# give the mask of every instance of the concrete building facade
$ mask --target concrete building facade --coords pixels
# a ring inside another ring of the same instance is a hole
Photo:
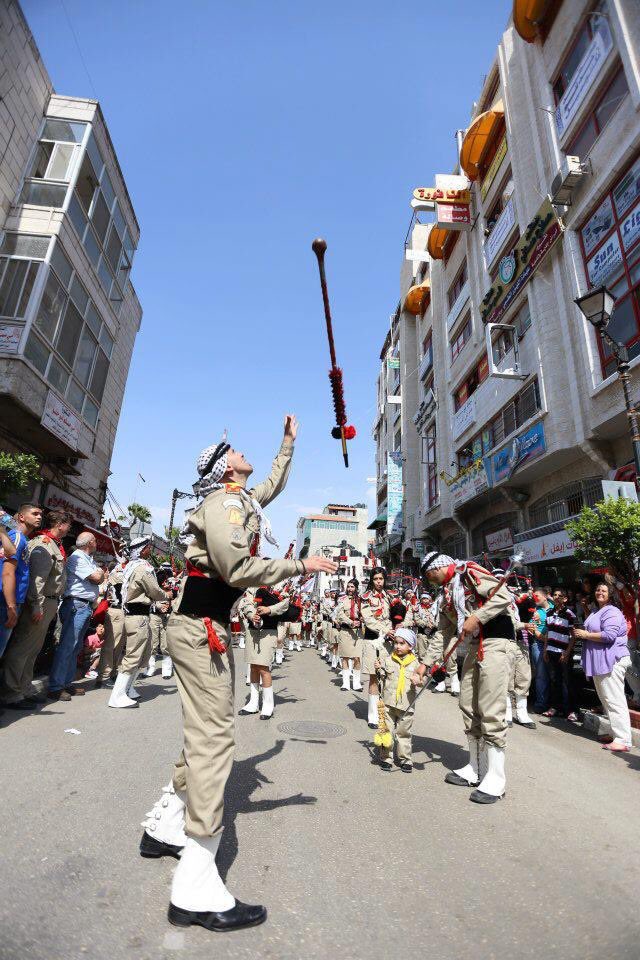
[[[0,422],[0,443],[5,451],[33,453],[41,464],[41,479],[29,494],[47,506],[66,507],[80,524],[99,526],[112,452],[135,339],[143,314],[129,277],[140,231],[119,163],[100,107],[97,101],[56,95],[19,5],[15,0],[0,0]]]
[[[535,23],[526,18],[532,5],[515,0],[513,14],[495,53],[466,130],[459,131],[459,159],[453,173],[467,179],[470,221],[457,231],[438,210],[436,223],[414,227],[409,246],[415,259],[403,261],[399,304],[381,354],[383,366],[393,351],[400,361],[401,433],[390,442],[388,402],[375,425],[378,472],[378,553],[383,561],[415,569],[427,544],[436,544],[452,554],[502,560],[519,544],[538,581],[569,581],[581,573],[564,527],[567,519],[603,496],[602,480],[633,477],[631,443],[615,361],[599,334],[585,321],[573,300],[605,283],[617,298],[609,332],[629,349],[636,401],[640,396],[640,8],[634,0],[567,0],[539,5]],[[403,473],[402,520],[394,544],[387,539],[388,512],[384,498],[386,454],[400,449]],[[378,403],[386,396],[380,373]]]

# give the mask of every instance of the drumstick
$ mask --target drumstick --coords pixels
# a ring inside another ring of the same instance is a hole
[[[346,409],[343,390],[342,371],[337,365],[330,307],[324,264],[324,259],[327,248],[326,240],[317,237],[312,244],[312,249],[317,257],[329,347],[332,367],[329,373],[336,417],[336,423],[339,430],[345,467],[348,467],[348,456],[345,433],[346,415]]]

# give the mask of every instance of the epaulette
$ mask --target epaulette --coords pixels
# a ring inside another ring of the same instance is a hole
[[[228,492],[237,492],[243,489],[240,485],[234,482],[231,482],[224,484],[224,489]]]

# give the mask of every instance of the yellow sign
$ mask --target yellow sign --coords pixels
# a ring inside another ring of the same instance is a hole
[[[469,205],[471,202],[471,193],[469,189],[443,189],[435,187],[433,188],[416,188],[413,192],[413,198],[418,201],[435,202],[442,204],[458,204]]]
[[[481,197],[483,202],[488,192],[488,191],[496,176],[506,155],[507,149],[506,133],[499,146],[482,183],[481,188]]]

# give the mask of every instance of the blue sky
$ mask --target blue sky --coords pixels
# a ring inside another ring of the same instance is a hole
[[[191,490],[197,454],[228,426],[231,442],[255,464],[257,480],[266,473],[279,444],[284,411],[297,413],[301,426],[289,487],[268,510],[283,550],[293,537],[298,514],[333,502],[373,501],[374,446],[371,436],[379,353],[398,297],[398,282],[413,187],[432,184],[435,172],[450,172],[455,162],[455,129],[465,126],[511,9],[509,0],[386,3],[381,0],[327,0],[320,4],[291,0],[110,2],[86,4],[80,0],[21,0],[57,92],[100,99],[143,233],[131,276],[145,312],[129,375],[113,459],[111,486],[123,506],[132,501],[138,471],[147,479],[137,487],[138,499],[152,508],[159,533],[167,519],[172,488]],[[350,469],[344,470],[339,443],[330,438],[333,416],[327,374],[329,363],[316,263],[310,243],[317,234],[328,239],[327,270],[339,362],[344,370],[348,419],[359,431],[350,447]]]

